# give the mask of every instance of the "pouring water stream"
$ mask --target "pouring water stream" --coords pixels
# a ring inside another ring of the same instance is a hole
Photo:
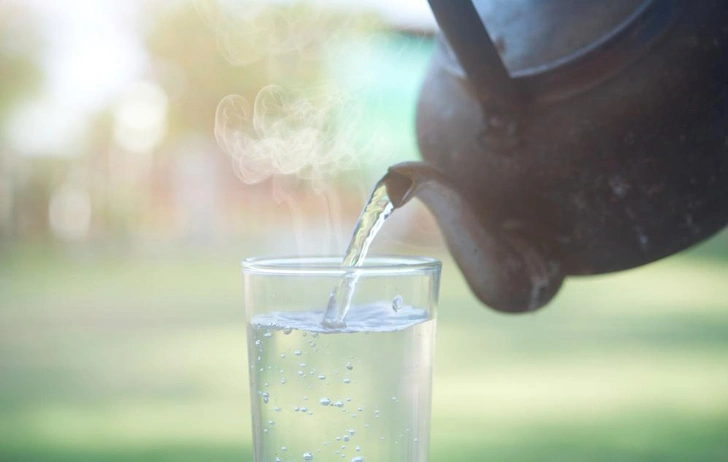
[[[353,269],[362,265],[372,242],[383,224],[395,208],[388,195],[385,182],[381,179],[374,188],[356,224],[352,238],[346,251],[343,261],[343,266],[347,269],[345,274],[340,278],[331,292],[322,324],[329,328],[341,328],[346,326],[345,319],[348,312],[358,277],[358,273]]]

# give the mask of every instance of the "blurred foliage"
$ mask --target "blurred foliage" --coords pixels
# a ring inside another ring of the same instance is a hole
[[[25,10],[19,6],[5,1],[0,7],[0,124],[2,124],[7,116],[18,104],[31,95],[37,90],[42,80],[42,74],[39,61],[43,44],[40,38],[32,16]]]
[[[267,80],[262,72],[243,72],[233,67],[217,52],[215,32],[205,25],[194,8],[192,2],[173,3],[173,4],[152,13],[148,21],[145,43],[153,64],[153,78],[162,85],[170,98],[168,129],[169,137],[173,139],[192,133],[213,134],[215,110],[220,100],[228,93],[237,92],[252,96]]]
[[[8,142],[5,126],[11,115],[19,106],[38,91],[42,82],[42,72],[40,64],[43,46],[35,19],[20,5],[10,2],[0,3],[0,251],[7,241],[19,235],[20,226],[31,228],[31,237],[35,238],[48,235],[47,219],[43,216],[47,211],[48,184],[40,179],[46,174],[26,171],[25,180],[21,186],[16,185],[15,166],[17,159]],[[29,195],[23,198],[23,206],[30,210],[23,223],[16,224],[14,217],[20,204],[14,199],[20,194]]]
[[[224,96],[232,93],[240,95],[252,102],[260,89],[272,82],[285,87],[302,88],[314,85],[324,77],[325,69],[323,60],[328,39],[346,23],[348,33],[370,21],[303,6],[303,2],[283,3],[272,3],[252,13],[253,7],[241,2],[239,16],[219,11],[220,6],[213,0],[200,0],[196,9],[193,2],[174,2],[153,10],[147,19],[145,30],[145,47],[152,60],[152,77],[162,85],[170,97],[169,134],[172,139],[195,132],[208,135],[212,133],[216,107]],[[304,41],[279,49],[269,44],[256,42],[262,37],[277,37],[291,35],[280,40],[295,38],[299,32],[308,35],[315,33],[317,39]],[[240,62],[233,55],[252,48],[260,54],[253,59]]]
[[[47,215],[49,199],[62,182],[73,183],[89,193],[92,205],[92,226],[88,237],[91,241],[128,242],[147,231],[169,238],[183,234],[178,228],[186,211],[180,212],[179,177],[195,157],[206,156],[209,163],[217,163],[219,196],[224,198],[218,205],[228,230],[239,224],[229,211],[235,208],[235,214],[249,215],[258,211],[232,202],[243,197],[268,196],[268,214],[255,222],[260,228],[266,219],[289,221],[289,210],[276,210],[270,183],[245,187],[235,178],[230,159],[218,149],[213,136],[216,108],[226,95],[240,95],[252,104],[261,90],[272,83],[290,89],[304,97],[325,93],[329,87],[342,85],[341,95],[355,95],[357,108],[341,103],[341,116],[362,121],[354,132],[367,143],[374,138],[390,143],[383,148],[378,145],[366,151],[346,141],[341,145],[361,155],[343,171],[335,171],[328,186],[342,194],[341,204],[359,203],[372,180],[362,178],[362,171],[373,157],[386,153],[411,159],[415,151],[412,124],[417,79],[428,47],[401,36],[395,44],[384,39],[370,47],[371,36],[390,36],[378,18],[312,2],[230,2],[210,0],[141,3],[137,32],[148,63],[138,78],[162,88],[167,101],[164,139],[149,153],[127,152],[117,136],[119,108],[129,94],[110,95],[107,105],[89,118],[85,138],[68,150],[76,155],[60,159],[43,152],[32,160],[23,153],[14,153],[12,162],[0,162],[0,182],[12,190],[10,219],[3,219],[1,241],[14,242],[42,236],[51,237]],[[39,40],[34,39],[31,14],[18,3],[17,12],[0,15],[3,37],[0,98],[5,103],[0,110],[0,117],[31,97],[40,95],[41,69],[35,65],[42,56]],[[379,89],[345,86],[350,82],[400,64],[402,59],[406,62],[397,70],[408,79],[407,85],[392,79],[377,79]],[[310,183],[301,180],[292,191],[303,196]],[[57,170],[61,178],[51,178],[45,171]],[[376,172],[383,170],[389,162],[381,160]],[[378,59],[373,59],[372,50],[380,50]],[[328,124],[322,131],[337,131]],[[342,121],[326,122],[334,126]]]

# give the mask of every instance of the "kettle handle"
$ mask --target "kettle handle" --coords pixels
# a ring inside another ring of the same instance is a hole
[[[441,30],[472,85],[473,89],[488,112],[501,115],[518,112],[525,102],[524,93],[516,80],[510,76],[496,48],[471,0],[428,0],[437,22]]]

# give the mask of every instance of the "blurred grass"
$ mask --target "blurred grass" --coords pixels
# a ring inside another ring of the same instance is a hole
[[[555,302],[545,310],[526,316],[505,316],[485,310],[472,299],[454,265],[446,258],[442,290],[434,394],[432,452],[434,461],[548,461],[552,460],[629,461],[728,461],[728,237],[725,233],[688,253],[638,269],[618,274],[570,280]],[[118,257],[18,250],[3,257],[0,272],[0,451],[1,461],[251,461],[244,327],[237,259],[232,254],[167,258]]]

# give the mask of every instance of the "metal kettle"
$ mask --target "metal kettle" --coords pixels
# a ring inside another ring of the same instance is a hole
[[[612,0],[608,2],[585,0],[429,0],[441,31],[419,98],[416,121],[418,142],[424,162],[393,165],[384,179],[395,208],[417,196],[430,209],[470,287],[483,303],[499,311],[516,312],[536,310],[552,299],[566,276],[604,273],[635,267],[674,254],[716,233],[728,223],[728,3],[724,0]]]

